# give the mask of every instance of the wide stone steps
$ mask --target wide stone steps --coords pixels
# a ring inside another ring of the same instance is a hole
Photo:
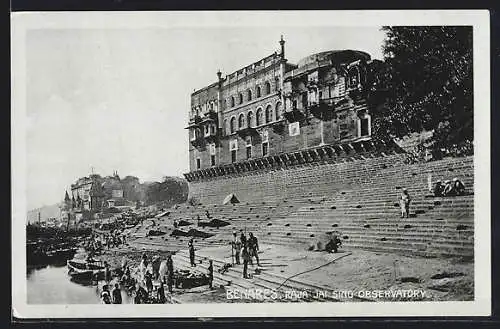
[[[254,274],[251,279],[243,279],[242,276],[243,265],[237,265],[230,268],[223,274],[218,273],[217,269],[223,266],[226,262],[220,259],[199,255],[198,257],[209,259],[212,259],[214,264],[214,279],[217,273],[217,275],[220,281],[224,281],[231,282],[230,286],[236,285],[245,289],[256,288],[275,290],[279,289],[281,291],[285,290],[308,291],[320,290],[327,291],[331,291],[331,289],[303,279],[288,278],[279,274],[270,272],[263,271],[259,274]],[[175,260],[180,261],[181,266],[186,266],[191,269],[187,253],[180,252],[175,255]],[[307,301],[311,302],[324,301],[344,301],[340,299],[326,298],[310,299],[300,299],[300,301]],[[204,261],[203,263],[198,265],[206,271],[209,263]],[[251,272],[252,266],[249,264],[249,273]],[[276,300],[276,302],[283,302],[283,300]],[[358,298],[358,300],[365,300],[367,299],[362,299]]]
[[[441,243],[432,245],[428,245],[424,243],[414,243],[391,241],[374,241],[361,238],[359,240],[354,239],[348,242],[343,241],[344,245],[340,248],[344,250],[354,249],[358,249],[399,254],[404,255],[410,255],[428,257],[441,257],[445,256],[462,257],[472,257],[474,248],[473,246],[459,246],[446,243]],[[275,238],[265,238],[261,239],[263,243],[286,246],[300,246],[305,249],[309,246],[309,242],[304,239],[297,239]]]
[[[441,230],[437,229],[433,230],[422,230],[417,228],[397,229],[380,229],[371,227],[367,228],[352,229],[343,227],[336,227],[338,228],[320,229],[322,228],[315,229],[315,228],[280,230],[279,229],[262,231],[262,236],[296,236],[317,237],[315,238],[325,237],[328,232],[335,231],[342,232],[342,235],[367,234],[378,234],[386,236],[403,236],[407,238],[417,238],[421,237],[429,239],[430,238],[439,238],[448,239],[458,238],[460,239],[469,234],[469,235],[474,234],[474,229],[454,230]]]

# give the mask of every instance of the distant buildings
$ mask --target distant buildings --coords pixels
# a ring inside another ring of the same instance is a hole
[[[102,208],[105,195],[103,194],[102,184],[99,179],[101,177],[97,175],[91,175],[88,177],[83,177],[78,179],[75,183],[71,185],[71,208],[74,209],[93,211],[100,211]]]
[[[131,176],[127,177],[122,181],[115,171],[112,176],[102,177],[99,175],[95,174],[77,179],[75,183],[71,185],[71,197],[65,194],[65,208],[69,211],[77,213],[86,211],[93,213],[103,211],[108,208],[117,207],[128,207],[136,204],[127,199],[134,196],[130,190],[129,181],[138,182],[132,188],[139,184],[137,179]],[[128,195],[125,195],[125,189],[127,189]]]

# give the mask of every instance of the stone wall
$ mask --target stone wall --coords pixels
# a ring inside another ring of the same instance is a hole
[[[292,168],[250,172],[242,174],[236,174],[203,180],[189,183],[189,195],[204,204],[221,204],[224,197],[233,192],[241,202],[253,203],[311,198],[312,197],[331,197],[337,192],[355,185],[359,187],[370,182],[375,175],[380,176],[386,168],[399,168],[403,172],[410,170],[416,170],[422,173],[433,173],[433,169],[436,162],[411,166],[404,164],[405,154],[395,154],[393,155],[336,163],[315,163],[293,167]],[[442,160],[449,162],[450,168],[463,164],[473,169],[473,157]],[[435,178],[450,179],[454,176],[450,169],[449,177],[436,176]]]
[[[286,199],[300,199],[311,196],[322,196],[330,194],[351,184],[360,184],[369,179],[370,174],[380,168],[402,164],[403,156],[399,154],[384,157],[338,163],[319,163],[297,166],[292,168],[250,172],[238,175],[231,175],[189,183],[189,194],[203,203],[220,204],[226,195],[233,193],[243,202],[276,201]]]

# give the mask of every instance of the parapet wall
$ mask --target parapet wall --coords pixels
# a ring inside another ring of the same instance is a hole
[[[282,168],[270,170],[236,174],[197,181],[189,183],[189,196],[195,198],[203,204],[221,204],[228,194],[233,193],[242,202],[254,203],[321,197],[329,198],[339,191],[356,185],[356,187],[371,182],[375,175],[384,175],[384,169],[391,168],[401,168],[401,172],[408,171],[408,175],[411,175],[410,171],[418,171],[422,173],[433,173],[436,162],[417,165],[408,165],[404,163],[405,154],[392,154],[392,155],[335,163],[315,163],[289,168]],[[473,157],[442,160],[445,166],[455,167],[462,164],[473,168]],[[450,177],[445,179],[451,179],[454,173],[450,172]],[[435,179],[445,177],[435,176]]]
[[[309,197],[327,196],[351,184],[362,183],[369,178],[371,173],[382,168],[403,164],[404,156],[400,154],[390,155],[390,156],[337,163],[317,163],[304,165],[291,168],[281,168],[272,170],[230,175],[189,183],[189,195],[204,204],[220,204],[228,194],[233,193],[242,202],[247,202],[251,203],[267,201],[280,201],[286,199],[301,199]]]

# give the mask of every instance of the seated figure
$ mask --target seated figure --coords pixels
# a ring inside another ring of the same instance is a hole
[[[453,178],[452,189],[453,195],[464,195],[465,193],[465,187],[463,183],[457,178]]]
[[[444,196],[451,196],[453,192],[453,186],[450,180],[446,180],[444,183],[443,197]]]
[[[338,249],[342,244],[342,242],[335,234],[325,246],[325,251],[330,252],[331,254],[332,250],[334,253],[337,253]]]
[[[439,196],[443,196],[444,189],[444,185],[442,184],[441,180],[437,180],[435,184],[432,193],[433,191],[434,196],[439,197]]]

